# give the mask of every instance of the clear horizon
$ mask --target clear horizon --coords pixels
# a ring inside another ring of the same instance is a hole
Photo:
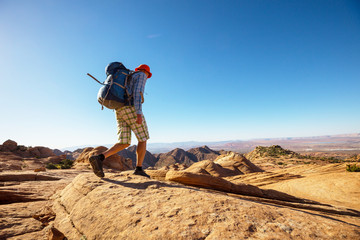
[[[49,1],[1,0],[0,5],[0,81],[2,112],[0,123],[0,143],[10,138],[22,145],[59,148],[117,142],[117,131],[114,113],[106,109],[102,110],[95,97],[100,85],[85,74],[90,73],[103,82],[105,75],[104,68],[110,61],[121,61],[131,70],[144,62],[150,66],[153,76],[147,83],[143,110],[149,126],[150,138],[149,143],[178,142],[211,142],[247,139],[318,136],[360,132],[360,117],[358,92],[360,88],[360,2],[354,0],[284,1],[188,1],[106,1]],[[132,144],[137,144],[134,135]]]

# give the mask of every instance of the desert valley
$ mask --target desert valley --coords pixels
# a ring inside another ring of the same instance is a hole
[[[348,151],[336,151],[335,145],[331,150],[303,151],[299,148],[277,142],[273,145],[265,144],[251,145],[252,149],[246,152],[234,151],[231,147],[224,150],[205,146],[186,149],[176,148],[168,152],[154,154],[147,152],[145,157],[144,166],[151,179],[132,175],[136,159],[136,147],[133,146],[109,158],[104,161],[105,177],[101,179],[93,174],[88,161],[89,156],[103,151],[106,147],[101,146],[94,148],[90,147],[71,151],[62,151],[45,147],[29,147],[21,145],[12,140],[7,140],[0,147],[0,239],[168,239],[360,239],[360,151],[355,149]],[[359,144],[360,140],[358,136],[351,140],[352,146]],[[347,148],[345,141],[342,141],[341,150]]]

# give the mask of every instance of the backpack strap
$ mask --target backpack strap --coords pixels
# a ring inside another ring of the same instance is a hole
[[[116,82],[113,82],[113,84],[115,84],[124,89],[125,89],[125,86],[123,86],[120,84]]]
[[[130,74],[128,74],[124,72],[121,73],[127,76],[125,80],[125,86],[122,85],[116,82],[111,82],[114,84],[115,84],[124,89],[127,89],[125,87],[127,84],[127,79]]]

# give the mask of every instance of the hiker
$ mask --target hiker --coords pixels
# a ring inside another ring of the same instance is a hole
[[[128,92],[130,92],[132,97],[125,106],[115,109],[118,131],[118,136],[119,142],[101,154],[89,157],[90,163],[96,176],[100,177],[104,177],[104,174],[102,164],[105,158],[109,157],[130,146],[131,142],[131,131],[133,131],[137,138],[138,142],[136,153],[137,159],[136,168],[133,174],[150,178],[150,176],[146,174],[142,168],[142,164],[146,153],[146,145],[149,138],[148,128],[142,111],[142,103],[145,101],[143,96],[146,80],[152,76],[149,65],[143,64],[136,68],[127,87]]]

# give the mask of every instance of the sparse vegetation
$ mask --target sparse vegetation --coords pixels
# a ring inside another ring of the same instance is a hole
[[[47,169],[70,169],[73,165],[74,161],[73,161],[69,159],[64,159],[66,160],[62,160],[59,164],[48,163],[46,166]]]
[[[339,159],[335,157],[319,157],[308,155],[299,155],[298,158],[301,159],[317,160],[324,161],[332,163],[339,163],[345,161],[340,159]]]
[[[350,156],[348,160],[351,161],[355,161],[360,162],[360,154],[355,154],[351,156],[351,158]]]
[[[256,147],[255,151],[259,153],[261,157],[274,157],[276,158],[280,156],[296,157],[300,155],[290,150],[284,149],[282,147],[278,145],[272,145],[274,146],[266,147],[260,146]]]
[[[348,164],[346,168],[347,171],[352,172],[360,172],[360,166],[358,166],[355,164]]]
[[[48,164],[47,163],[45,167],[48,169],[58,169],[56,165],[57,164],[49,163]]]

